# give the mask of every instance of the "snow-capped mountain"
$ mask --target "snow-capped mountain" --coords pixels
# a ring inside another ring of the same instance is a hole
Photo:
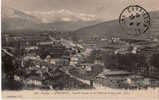
[[[47,23],[58,21],[67,21],[65,22],[74,21],[74,22],[81,21],[93,21],[97,19],[95,15],[82,13],[73,12],[69,10],[62,9],[60,10],[53,10],[45,12],[28,12],[26,11],[24,12],[30,15],[34,16],[42,20],[42,22]]]
[[[80,13],[74,12],[67,10],[63,9],[59,10],[54,10],[46,12],[37,12],[33,11],[33,12],[19,10],[12,8],[2,7],[2,30],[24,30],[22,29],[29,30],[40,30],[63,31],[71,31],[76,30],[80,28],[95,24],[96,24],[101,21],[97,19],[95,15]]]

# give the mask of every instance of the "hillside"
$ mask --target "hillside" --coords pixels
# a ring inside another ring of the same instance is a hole
[[[98,24],[83,28],[80,29],[75,32],[75,38],[79,39],[80,40],[90,40],[96,38],[98,40],[103,38],[107,38],[107,39],[112,37],[127,38],[137,38],[139,39],[155,37],[159,39],[159,27],[158,29],[159,23],[159,11],[153,11],[155,12],[150,12],[151,20],[152,24],[150,30],[146,33],[142,35],[138,36],[132,35],[128,35],[125,31],[124,32],[121,28],[119,24],[118,19],[117,20],[113,20],[111,21],[105,22]]]

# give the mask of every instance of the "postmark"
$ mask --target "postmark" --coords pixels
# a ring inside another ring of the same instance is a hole
[[[145,33],[150,29],[151,23],[151,19],[149,14],[143,7],[136,5],[131,5],[127,7],[121,12],[121,13],[119,17],[119,23],[122,29],[128,33],[128,34],[139,35]]]

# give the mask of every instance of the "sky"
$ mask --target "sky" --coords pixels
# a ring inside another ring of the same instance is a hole
[[[102,18],[110,19],[114,19],[118,18],[122,10],[129,5],[131,5],[135,4],[139,5],[143,7],[148,11],[152,11],[159,10],[159,0],[2,0],[2,7],[6,7],[13,8],[20,10],[31,11],[45,12],[53,10],[57,10],[66,9],[75,12],[90,14],[92,14]]]

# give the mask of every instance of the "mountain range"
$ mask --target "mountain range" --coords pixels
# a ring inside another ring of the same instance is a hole
[[[12,8],[2,7],[2,31],[22,30],[36,30],[43,31],[47,30],[52,31],[73,31],[78,29],[84,27],[91,25],[96,24],[100,22],[102,21],[96,18],[96,16],[88,14],[74,12],[67,10],[63,9],[59,10],[54,10],[46,12],[33,12],[23,11]]]
[[[138,36],[134,35],[129,35],[120,27],[118,19],[109,21],[103,21],[100,19],[96,18],[96,16],[87,14],[74,12],[67,10],[63,9],[59,10],[54,10],[46,12],[33,12],[21,11],[16,9],[4,7],[2,7],[2,31],[6,31],[23,30],[28,30],[47,31],[73,31],[73,32],[72,36],[79,40],[81,39],[84,40],[97,39],[97,40],[105,38],[117,37],[128,38],[136,38],[140,39],[153,38],[158,38],[159,40],[159,27],[158,29],[159,23],[159,11],[154,11],[149,13],[151,17],[151,26],[149,30],[144,34]]]

